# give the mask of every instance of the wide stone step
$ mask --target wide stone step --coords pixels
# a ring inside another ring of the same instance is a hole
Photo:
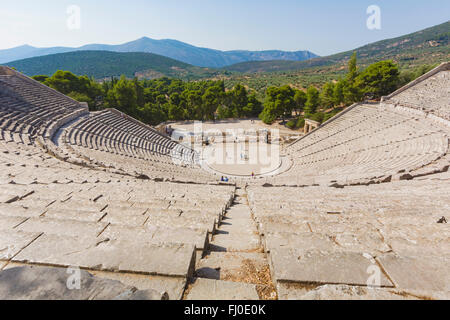
[[[186,297],[186,300],[259,300],[258,290],[257,285],[253,284],[241,283],[207,279],[197,278],[188,290]]]
[[[391,250],[378,233],[367,233],[363,234],[345,233],[334,235],[306,232],[300,233],[275,232],[273,233],[265,233],[263,240],[264,247],[267,252],[281,248],[294,248],[305,249],[313,248],[317,250],[345,251],[362,252],[372,253],[387,252]]]
[[[257,231],[256,226],[254,222],[249,219],[244,218],[242,219],[232,218],[234,219],[226,218],[224,219],[223,219],[220,225],[220,231],[227,232],[231,234],[235,232],[239,233],[243,233],[245,232],[251,234]]]
[[[377,257],[377,260],[392,280],[397,288],[413,290],[424,290],[430,292],[443,292],[450,293],[450,277],[448,272],[450,265],[450,258],[441,256],[429,257],[403,256],[390,252]]]
[[[0,194],[0,204],[2,203],[6,203],[6,204],[14,202],[19,200],[20,198],[19,196],[10,194]]]
[[[419,300],[418,295],[410,294],[404,291],[391,288],[376,288],[360,286],[336,285],[327,285],[319,286],[311,290],[309,286],[284,283],[282,283],[277,286],[279,300]]]
[[[1,216],[0,217],[0,230],[7,230],[12,229],[18,226],[24,222],[25,222],[27,218],[21,217]]]
[[[133,228],[124,226],[110,225],[101,236],[108,237],[109,239],[120,240],[131,240],[136,239],[136,241],[145,242],[156,244],[161,243],[181,243],[195,245],[196,249],[202,252],[208,248],[209,240],[209,233],[205,230],[189,228],[165,228],[150,226]]]
[[[0,256],[0,270],[13,258],[20,252],[38,238],[42,233],[30,233],[13,230],[1,230],[0,235],[0,249],[1,247]]]
[[[92,211],[73,209],[56,209],[51,207],[45,212],[44,216],[48,218],[68,220],[72,220],[90,222],[97,222],[101,220],[107,213],[99,211]]]
[[[217,234],[213,237],[213,241],[211,242],[210,247],[211,251],[228,252],[259,252],[261,249],[261,244],[259,236],[257,234],[241,233],[233,232],[233,234]]]
[[[226,215],[231,215],[240,213],[243,214],[250,214],[250,209],[248,205],[246,204],[235,204],[231,207],[229,208]]]
[[[15,262],[51,265],[64,267],[75,266],[85,269],[101,271],[125,272],[186,278],[191,278],[195,267],[195,254],[194,246],[177,244],[164,244],[154,245],[143,242],[139,243],[132,241],[117,241],[104,238],[74,237],[43,234],[17,254],[11,261]],[[22,237],[17,240],[13,237],[2,240],[2,246],[13,245],[17,243],[23,248]],[[24,240],[31,242],[33,233],[30,237]]]
[[[365,286],[369,283],[371,273],[367,273],[373,268],[379,268],[376,262],[372,257],[356,252],[345,252],[310,250],[291,248],[280,248],[271,250],[270,259],[272,267],[273,276],[277,282],[301,283],[306,284],[314,283],[321,284],[341,284]],[[394,287],[391,282],[380,270],[379,275],[379,285],[385,287]]]
[[[61,268],[34,266],[20,266],[9,268],[4,271],[0,272],[0,299],[3,300],[114,300],[165,300],[169,298],[166,292],[162,292],[152,289],[138,290],[134,287],[126,285],[118,281],[109,279],[104,279],[95,276],[83,270],[79,270],[80,281],[78,289],[74,291],[67,286],[70,275],[67,268]],[[75,282],[74,286],[78,286]]]
[[[245,197],[241,196],[238,196],[234,198],[233,203],[234,204],[247,204],[247,199]]]
[[[270,272],[267,261],[264,254],[260,253],[223,252],[212,252],[197,263],[196,272],[197,277],[228,281],[243,282],[258,284],[266,284],[270,283]]]
[[[80,237],[86,237],[95,238],[107,227],[107,223],[101,222],[88,222],[72,220],[68,220],[56,219],[44,217],[38,218],[30,218],[15,229],[27,232],[44,232],[45,234],[49,234],[63,236]]]

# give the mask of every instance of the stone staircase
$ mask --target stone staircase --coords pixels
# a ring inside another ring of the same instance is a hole
[[[189,285],[184,297],[187,300],[209,300],[213,299],[222,300],[268,300],[277,298],[276,290],[272,282],[268,260],[262,246],[260,236],[248,205],[247,194],[245,190],[238,187],[236,191],[236,195],[233,203],[226,213],[220,226],[213,236],[207,255],[201,259],[197,261],[194,281]]]

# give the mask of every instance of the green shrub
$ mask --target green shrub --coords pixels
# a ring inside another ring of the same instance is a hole
[[[311,120],[318,121],[316,122],[322,123],[324,118],[325,114],[321,112],[317,112],[313,114],[308,118]]]
[[[305,124],[305,119],[303,117],[299,117],[297,120],[296,127],[299,128],[303,128]]]
[[[323,118],[323,122],[325,122],[332,118],[335,114],[331,113],[326,113],[328,114],[325,114]]]
[[[286,125],[289,129],[295,129],[296,127],[296,122],[293,120],[291,120],[287,122]]]

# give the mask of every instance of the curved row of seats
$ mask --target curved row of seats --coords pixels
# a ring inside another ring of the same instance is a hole
[[[434,75],[399,93],[394,95],[388,99],[384,101],[386,103],[415,109],[430,113],[450,121],[450,70],[443,70]]]
[[[26,144],[38,143],[54,155],[76,164],[94,164],[109,168],[117,168],[126,173],[142,175],[160,179],[201,182],[209,182],[217,180],[198,167],[199,156],[193,150],[180,144],[161,134],[152,128],[114,109],[110,109],[89,114],[87,107],[42,84],[5,67],[0,67],[0,135],[3,140]]]
[[[187,283],[193,278],[197,254],[203,255],[214,232],[230,205],[247,206],[247,201],[236,198],[236,187],[210,184],[211,176],[195,166],[196,154],[145,126],[113,110],[90,114],[80,107],[55,108],[50,101],[40,104],[39,88],[26,104],[19,89],[0,84],[0,95],[3,99],[0,130],[0,249],[0,270],[26,265],[44,265],[61,268],[77,266],[100,277],[118,280],[141,290],[150,289],[168,293],[171,299],[181,299]],[[400,296],[432,298],[437,294],[449,297],[450,233],[444,216],[449,210],[449,172],[403,181],[372,185],[349,186],[344,189],[310,185],[306,188],[247,186],[248,204],[257,223],[280,299],[294,299],[322,284],[330,289],[365,292],[369,288],[386,295],[392,287]],[[448,129],[425,117],[395,110],[385,110],[373,105],[360,105],[339,116],[289,147],[287,151],[293,160],[292,169],[273,180],[281,184],[312,184],[362,179],[402,172],[448,160]],[[73,157],[97,165],[83,167],[52,157],[41,148],[21,142],[30,132],[22,129],[27,116],[48,118],[35,126],[35,134],[53,138],[61,150]],[[181,183],[149,181],[136,176],[113,173],[104,167],[118,168],[127,173],[142,173],[155,178],[168,178]],[[373,268],[379,271],[379,283],[368,283]],[[183,150],[180,164],[174,163],[179,147]],[[231,242],[240,241],[238,232],[229,234]],[[234,227],[245,228],[246,224],[238,219]],[[50,114],[62,119],[53,123]],[[229,265],[230,260],[223,260],[219,266]]]
[[[323,126],[288,146],[285,151],[292,159],[293,165],[291,170],[269,181],[283,185],[305,185],[335,182],[346,184],[358,184],[366,182],[389,181],[389,178],[402,173],[416,173],[420,175],[447,170],[450,132],[450,63],[445,63],[382,100],[382,104],[357,104],[328,122]]]
[[[39,135],[47,138],[55,132],[57,126],[64,122],[64,119],[71,119],[79,115],[87,112],[87,108],[76,101],[69,98],[35,81],[4,67],[0,67],[0,128],[6,131],[27,135],[33,139]]]
[[[152,289],[168,293],[170,299],[181,299],[187,283],[192,279],[196,256],[204,256],[213,233],[233,199],[236,187],[201,184],[183,184],[148,181],[94,169],[73,165],[50,156],[37,146],[20,144],[0,138],[0,247],[9,249],[0,251],[0,270],[29,265],[34,266],[47,265],[64,270],[69,266],[77,266],[103,278],[117,280],[142,290]]]
[[[377,105],[363,104],[356,107],[288,147],[285,152],[293,159],[293,166],[291,170],[273,179],[278,184],[294,185],[299,184],[311,184],[337,182],[345,184],[378,178],[393,176],[402,172],[408,172],[423,167],[440,158],[448,152],[449,144],[449,130],[422,117],[390,110],[383,110]]]
[[[394,288],[404,293],[409,291],[420,290],[423,297],[449,297],[448,285],[450,278],[447,271],[450,265],[450,230],[447,223],[439,223],[450,202],[449,183],[449,173],[443,173],[434,178],[421,181],[403,181],[367,186],[351,186],[341,189],[322,187],[295,188],[291,187],[270,187],[252,186],[247,189],[249,203],[261,234],[264,248],[269,257],[273,279],[277,284],[279,299],[297,299],[305,294],[304,284],[309,283],[311,291],[322,284],[333,286],[366,287],[370,265],[376,265],[382,268],[378,285],[387,288]],[[266,200],[270,193],[270,201]]]
[[[198,164],[198,155],[191,149],[181,145],[151,128],[115,110],[104,110],[79,119],[62,130],[63,132],[59,137],[58,145],[68,156],[86,160],[92,164],[118,169],[126,173],[140,175],[144,174],[152,178],[162,178],[167,180],[188,181],[201,183],[215,181],[211,175],[201,170]]]
[[[115,153],[136,158],[151,158],[157,155],[161,156],[174,157],[184,161],[188,164],[193,164],[194,158],[194,154],[193,150],[183,147],[172,140],[162,135],[149,127],[131,120],[127,117],[111,110],[107,110],[93,114],[81,120],[67,130],[66,137],[66,141],[73,145],[79,145],[93,149]]]

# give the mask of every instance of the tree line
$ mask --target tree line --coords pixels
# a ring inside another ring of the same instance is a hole
[[[271,87],[266,90],[264,109],[260,116],[262,121],[269,124],[279,119],[291,119],[286,125],[291,128],[303,128],[305,117],[322,123],[337,114],[349,105],[366,100],[376,100],[393,92],[397,89],[432,69],[434,66],[423,65],[415,70],[401,73],[397,65],[391,60],[382,61],[372,64],[363,70],[359,69],[357,65],[357,56],[355,51],[348,63],[348,70],[345,76],[337,80],[325,83],[320,90],[311,85],[306,91],[296,89],[289,86]]]
[[[154,80],[127,79],[124,75],[119,79],[114,78],[100,83],[85,76],[79,77],[68,71],[58,71],[50,77],[46,76],[37,76],[33,78],[59,91],[80,102],[87,102],[91,110],[100,110],[106,108],[115,108],[150,125],[155,125],[168,120],[174,121],[187,120],[210,120],[232,118],[257,118],[263,109],[262,103],[257,99],[255,93],[248,92],[246,88],[241,85],[237,85],[231,90],[226,90],[223,81],[203,81],[187,82],[177,79],[162,78]]]
[[[87,102],[92,111],[108,108],[115,108],[147,124],[156,125],[165,121],[197,120],[201,121],[232,118],[260,118],[263,122],[270,124],[280,119],[291,128],[303,128],[305,118],[322,122],[327,120],[342,110],[347,106],[365,99],[377,99],[392,92],[398,88],[430,70],[433,66],[422,66],[412,72],[400,73],[397,65],[392,61],[381,61],[373,64],[362,70],[358,70],[356,52],[349,61],[347,74],[340,79],[326,83],[321,89],[311,86],[305,90],[299,90],[288,85],[279,87],[270,87],[266,90],[264,102],[259,101],[255,92],[250,92],[240,84],[236,84],[232,89],[226,90],[223,81],[206,80],[202,81],[184,81],[177,79],[164,78],[149,80],[127,79],[124,75],[119,79],[113,77],[107,81],[99,82],[86,76],[77,76],[68,71],[58,71],[51,76],[36,76],[32,78],[81,102]]]

